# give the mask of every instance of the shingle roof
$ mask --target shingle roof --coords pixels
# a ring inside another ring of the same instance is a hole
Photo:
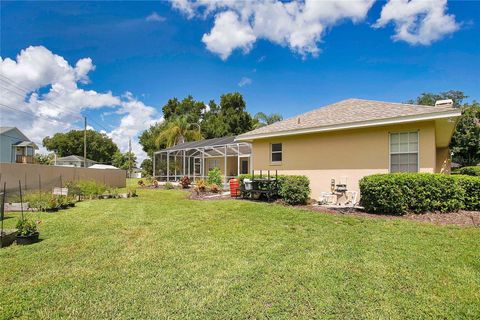
[[[220,146],[222,145],[234,143],[235,137],[233,136],[231,137],[226,137],[209,139],[196,141],[186,142],[182,144],[179,144],[169,148],[164,149],[161,151],[167,151],[180,150],[193,148],[207,147]]]
[[[433,114],[457,110],[450,107],[438,107],[397,103],[357,99],[348,99],[329,105],[325,106],[303,114],[256,129],[238,136],[237,140],[245,139],[251,136],[266,134],[272,134],[281,132],[324,127],[347,124],[353,124],[368,121]]]
[[[37,149],[38,149],[38,147],[34,142],[28,141],[19,141],[19,142],[12,144],[19,147],[25,147],[29,146],[34,148]]]
[[[13,127],[0,127],[0,134],[2,134],[7,132],[15,128]]]

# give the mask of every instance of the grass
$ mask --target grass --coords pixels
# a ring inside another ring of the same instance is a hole
[[[326,215],[269,204],[240,201],[190,201],[181,191],[141,190],[139,198],[84,201],[74,208],[56,213],[32,213],[32,218],[41,219],[41,242],[30,246],[12,246],[0,250],[0,318],[47,319],[92,319],[231,318],[334,318],[363,319],[480,318],[480,229],[433,225],[401,220],[372,219]],[[5,224],[13,226],[18,215],[10,215]]]

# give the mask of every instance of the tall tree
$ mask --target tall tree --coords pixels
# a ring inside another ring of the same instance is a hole
[[[462,108],[463,111],[455,130],[449,147],[453,153],[452,160],[464,166],[469,165],[475,165],[480,162],[480,107],[479,103],[475,101],[471,104],[466,103],[462,106],[463,100],[467,98],[463,91],[453,90],[439,93],[422,93],[420,96],[413,100],[409,100],[409,103],[434,106],[436,100],[453,99],[453,106],[457,108]]]
[[[167,124],[164,120],[163,122],[157,123],[153,125],[148,129],[142,132],[142,133],[139,137],[139,142],[142,147],[143,151],[146,152],[149,157],[152,157],[154,152],[158,150],[166,147],[165,143],[157,144],[157,138],[166,127]]]
[[[127,170],[135,168],[137,159],[135,154],[133,152],[129,152],[121,153],[120,151],[116,151],[114,155],[112,161],[112,165],[120,169]]]
[[[465,166],[480,164],[480,103],[475,101],[471,104],[465,104],[463,108],[463,113],[458,123],[450,144],[451,151],[453,152],[453,161]]]
[[[434,106],[436,101],[441,100],[452,99],[453,103],[453,107],[457,108],[461,107],[462,103],[464,99],[468,98],[463,91],[455,90],[449,90],[449,91],[437,93],[422,93],[420,96],[413,100],[409,100],[408,103],[421,105],[425,105]]]
[[[43,139],[43,144],[47,150],[55,152],[60,157],[71,155],[76,155],[83,156],[83,151],[84,145],[83,141],[84,130],[72,130],[66,133],[57,133],[50,137],[48,136]],[[111,163],[113,155],[119,150],[116,144],[106,134],[97,132],[93,130],[87,130],[87,158],[102,163]]]
[[[283,120],[283,118],[281,114],[277,113],[272,113],[268,115],[262,112],[259,112],[255,114],[254,119],[256,122],[254,125],[255,128],[259,128],[268,125],[272,124],[279,121]]]
[[[169,147],[189,141],[201,140],[203,138],[200,130],[200,126],[196,123],[192,123],[188,122],[187,117],[177,117],[167,122],[165,127],[157,137],[156,143],[158,145],[156,146],[165,145]]]
[[[206,107],[203,102],[194,100],[192,96],[189,96],[180,101],[177,98],[169,99],[166,105],[162,108],[164,119],[168,121],[178,117],[185,117],[189,123],[198,123],[200,119],[201,115],[204,111]]]

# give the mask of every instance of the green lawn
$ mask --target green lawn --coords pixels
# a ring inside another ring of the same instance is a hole
[[[55,213],[30,214],[41,221],[41,242],[30,246],[12,246],[0,250],[0,318],[49,319],[111,319],[214,318],[218,319],[241,318],[381,318],[404,319],[434,318],[451,319],[480,317],[480,229],[430,225],[410,221],[358,218],[320,214],[269,204],[240,201],[193,201],[185,199],[185,193],[177,191],[143,190],[138,198],[84,201],[75,208]],[[5,224],[13,226],[18,215],[10,215]]]

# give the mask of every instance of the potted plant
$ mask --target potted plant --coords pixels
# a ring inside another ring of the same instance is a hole
[[[0,232],[0,248],[6,247],[10,245],[15,241],[17,233],[17,230],[13,229],[6,229],[1,231]]]
[[[16,227],[18,232],[16,236],[17,244],[22,245],[26,245],[38,242],[39,237],[39,233],[37,228],[37,224],[33,220],[25,218],[21,218],[17,223]]]
[[[69,207],[68,204],[66,196],[60,195],[62,196],[58,196],[57,200],[58,202],[58,206],[62,209],[67,209]]]
[[[75,207],[75,199],[73,195],[69,195],[68,197],[67,195],[66,201],[68,206],[71,207]]]
[[[48,202],[47,206],[45,207],[45,211],[48,212],[57,212],[59,208],[58,207],[58,202],[56,197],[52,195],[49,199]]]

